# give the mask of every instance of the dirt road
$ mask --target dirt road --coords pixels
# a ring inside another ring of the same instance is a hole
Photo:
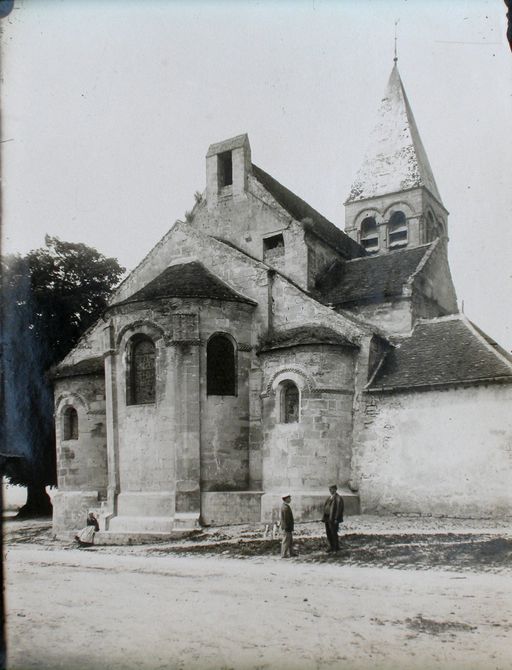
[[[504,670],[512,667],[512,584],[509,571],[494,574],[433,570],[409,570],[281,560],[272,556],[252,557],[244,560],[217,556],[147,556],[121,555],[71,549],[46,551],[42,548],[20,545],[9,548],[7,555],[8,657],[10,670],[72,668],[88,670],[155,669],[335,669],[495,669]]]

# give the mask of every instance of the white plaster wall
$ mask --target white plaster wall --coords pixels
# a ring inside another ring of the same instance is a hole
[[[512,385],[494,385],[437,391],[367,396],[363,431],[354,444],[353,475],[360,489],[362,513],[416,513],[468,517],[511,516],[512,509]]]

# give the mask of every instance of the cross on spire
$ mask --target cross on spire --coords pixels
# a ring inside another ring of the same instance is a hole
[[[399,22],[399,19],[396,19],[394,23],[395,28],[394,41],[394,58],[393,60],[395,64],[396,64],[398,60],[397,51],[397,26]]]

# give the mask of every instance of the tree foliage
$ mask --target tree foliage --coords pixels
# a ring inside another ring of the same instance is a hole
[[[124,272],[115,258],[107,258],[96,250],[83,244],[66,242],[55,237],[45,236],[45,247],[30,252],[25,256],[15,255],[4,258],[2,264],[2,325],[1,338],[3,362],[3,410],[1,418],[1,452],[24,457],[9,461],[6,472],[12,483],[35,487],[56,484],[55,443],[53,409],[53,390],[47,373],[51,367],[61,361],[77,342],[80,337],[100,316],[107,303],[108,296]]]

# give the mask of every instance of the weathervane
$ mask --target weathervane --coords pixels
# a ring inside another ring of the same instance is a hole
[[[398,60],[397,51],[397,26],[399,22],[398,18],[394,23],[395,28],[394,41],[394,58],[393,60],[395,64],[396,64]]]

